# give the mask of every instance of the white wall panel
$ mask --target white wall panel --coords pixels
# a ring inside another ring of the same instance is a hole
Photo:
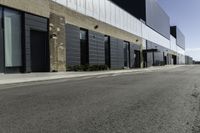
[[[135,29],[134,33],[139,36],[142,37],[142,23],[135,18],[134,19],[134,29]]]
[[[142,24],[142,37],[145,39],[155,43],[166,48],[170,49],[170,40],[167,39],[161,35],[150,28],[144,24]]]
[[[172,36],[170,36],[170,49],[176,52],[177,52],[177,49],[176,38],[175,38]]]
[[[129,13],[125,12],[125,21],[124,19],[125,23],[125,30],[128,31],[129,31],[128,25],[128,21],[129,17],[128,19],[128,14]]]
[[[98,20],[100,19],[100,0],[93,0],[93,17]]]
[[[115,9],[116,6],[112,3],[110,4],[111,14],[111,24],[114,26],[116,26],[116,15],[115,12],[116,14]]]
[[[106,9],[106,23],[111,24],[111,7],[110,6],[111,2],[107,0],[105,1]]]
[[[128,30],[127,28],[128,32],[132,33],[130,32],[132,32],[131,25],[131,20],[132,16],[129,14],[128,13],[128,17],[127,21],[128,25]]]
[[[111,25],[119,28],[126,31],[136,35],[140,37],[142,37],[142,25],[140,21],[113,3],[108,0],[52,0],[70,8],[71,9],[76,11],[80,13],[94,18],[103,22],[105,22]]]
[[[93,17],[93,0],[85,0],[86,2],[86,15],[92,17]]]
[[[121,22],[120,17],[122,16],[119,16],[120,12],[120,9],[117,5],[115,9],[117,10],[115,10],[116,24],[117,27],[120,28],[120,20]]]
[[[70,9],[75,10],[77,10],[77,0],[67,0],[67,5]]]
[[[104,22],[106,21],[106,5],[105,0],[100,0],[100,20]]]
[[[122,29],[123,27],[123,10],[121,8],[120,11],[118,15],[119,17],[120,28]]]
[[[130,20],[130,30],[132,34],[133,34],[135,30],[134,29],[134,21],[132,17]]]
[[[177,47],[177,52],[180,54],[185,55],[185,50],[178,46]]]
[[[127,14],[124,10],[123,15],[123,29],[127,31]]]
[[[85,2],[87,1],[83,0],[77,0],[77,11],[83,14],[87,13],[86,12],[86,3]]]

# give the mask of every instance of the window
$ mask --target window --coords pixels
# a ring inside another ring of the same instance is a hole
[[[109,68],[110,66],[110,37],[108,36],[104,36],[104,40],[105,54],[105,63]]]
[[[81,52],[81,65],[85,65],[89,64],[89,53],[88,38],[88,34],[87,30],[81,29],[80,32],[80,38]]]
[[[4,12],[4,23],[5,31],[4,29],[5,49],[5,66],[8,67],[18,67],[22,65],[22,57],[21,52],[22,54],[21,45],[21,17],[20,13],[17,12],[9,9],[5,9]]]
[[[125,67],[129,67],[129,42],[124,42],[124,65]]]
[[[85,30],[80,30],[80,40],[87,40],[87,31]]]

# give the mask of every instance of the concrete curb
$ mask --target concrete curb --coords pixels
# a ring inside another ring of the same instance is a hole
[[[95,72],[67,72],[49,73],[39,73],[21,74],[0,74],[0,85],[4,85],[22,83],[33,82],[46,81],[53,80],[66,79],[79,78],[83,77],[96,76],[120,74],[137,73],[139,72],[140,73],[150,72],[163,69],[165,70],[167,69],[171,69],[179,67],[182,67],[180,66],[167,66],[163,67],[153,67],[142,69],[138,69],[120,70],[105,71]]]

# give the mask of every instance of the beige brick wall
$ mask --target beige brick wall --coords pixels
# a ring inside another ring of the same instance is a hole
[[[96,20],[90,17],[83,15],[61,5],[57,4],[53,2],[50,2],[50,11],[54,13],[65,17],[65,19],[66,23],[67,23],[91,30],[107,35],[108,35],[124,40],[135,43],[139,45],[143,44],[142,43],[142,39],[134,35],[107,24]],[[93,28],[97,25],[98,25],[98,29]],[[137,40],[139,41],[136,41]]]
[[[39,16],[48,17],[49,17],[49,0],[0,0],[0,4],[3,5],[14,8],[20,10],[28,12],[39,15]]]

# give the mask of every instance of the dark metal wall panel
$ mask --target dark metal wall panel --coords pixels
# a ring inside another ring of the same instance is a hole
[[[134,68],[135,62],[135,49],[134,44],[131,43],[130,46],[130,68]]]
[[[136,0],[138,1],[130,0],[110,0],[128,12],[134,16],[139,19],[143,19],[142,20],[146,21],[146,14],[145,9],[146,11],[145,7],[146,9],[145,4],[145,0]]]
[[[170,28],[170,33],[173,37],[177,38],[176,27],[177,26],[173,26],[171,27]]]
[[[140,46],[137,45],[133,43],[130,43],[130,68],[134,68],[135,67],[136,59],[136,55],[135,51],[138,50],[136,51],[140,51]],[[140,61],[139,60],[139,62],[140,62]]]
[[[147,67],[149,67],[153,66],[154,62],[154,52],[147,52]],[[158,48],[156,48],[157,46],[155,44],[149,41],[147,41],[147,50],[156,49]]]
[[[177,28],[177,45],[184,49],[185,49],[185,37],[183,33]]]
[[[0,6],[0,73],[3,73],[4,71],[4,51],[3,40],[4,40],[3,36],[3,32],[2,17],[2,9]]]
[[[135,0],[137,1],[131,0],[110,0],[128,12],[134,16],[139,19],[141,19],[146,22],[147,25],[165,37],[169,39],[170,39],[170,19],[169,17],[159,5],[157,2],[157,0]]]
[[[157,67],[157,65],[162,65],[160,64],[164,63],[164,55],[162,51],[158,51],[160,52],[155,52],[154,55],[154,63]]]
[[[172,26],[171,28],[170,26],[170,31],[171,35],[175,37],[177,41],[177,45],[184,49],[185,49],[185,36],[184,35],[177,26]]]
[[[36,30],[46,32],[48,33],[48,19],[46,18],[41,17],[32,15],[27,13],[25,13],[24,16],[25,24],[24,22],[25,26],[25,53],[24,55],[25,59],[24,63],[25,67],[25,72],[31,72],[31,51],[30,46],[31,48],[30,35],[30,31],[32,30]],[[48,45],[48,42],[47,43]]]
[[[118,64],[118,40],[115,38],[111,37],[110,40],[110,49],[111,63],[111,68],[118,68],[119,67]]]
[[[124,66],[124,41],[119,39],[118,40],[118,57],[119,61],[118,59],[119,63],[118,61],[119,65],[119,68],[123,68]]]
[[[149,53],[147,53],[147,67],[149,67],[153,66],[153,53],[151,52]]]
[[[146,0],[146,24],[162,35],[168,39],[170,39],[170,19],[169,17],[160,6],[157,2],[157,0]]]
[[[66,57],[67,65],[70,66],[80,65],[81,63],[81,57],[80,53],[81,55],[80,46],[80,28],[69,24],[66,24]]]
[[[89,64],[92,65],[105,65],[105,54],[104,39],[104,35],[93,31],[89,31]]]
[[[110,52],[111,56],[111,68],[114,69],[119,69],[124,67],[124,55],[123,42],[125,41],[121,40],[111,37],[110,40],[110,50],[111,54]]]
[[[147,67],[153,66],[154,65],[156,66],[164,64],[164,52],[168,51],[167,50],[167,49],[152,42],[148,41],[147,42],[147,50],[150,50],[148,51],[147,54],[147,58],[146,56],[147,60]],[[151,53],[150,49],[151,50],[153,50]]]

